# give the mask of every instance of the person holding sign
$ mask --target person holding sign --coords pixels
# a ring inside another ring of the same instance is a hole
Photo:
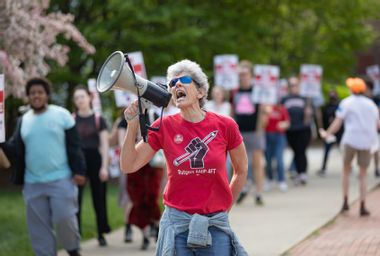
[[[263,205],[263,201],[262,197],[265,174],[264,167],[264,154],[266,142],[265,141],[265,128],[267,123],[268,113],[264,107],[264,105],[253,102],[252,94],[253,90],[253,67],[250,61],[243,60],[239,64],[238,71],[239,69],[239,89],[233,93],[232,97],[234,117],[238,125],[244,141],[249,159],[249,166],[251,166],[256,188],[256,194],[255,201],[257,205]],[[247,186],[241,194],[237,202],[240,203],[247,194]]]
[[[135,146],[135,142],[139,127],[137,102],[132,103],[124,112],[128,125],[126,134],[122,148],[120,162],[122,171],[129,173],[136,172],[150,161],[158,150],[163,149],[167,165],[168,178],[163,198],[166,207],[161,219],[156,255],[219,255],[223,256],[238,255],[248,255],[238,241],[229,224],[228,213],[239,194],[245,182],[247,174],[247,157],[244,144],[237,125],[233,119],[225,116],[203,110],[209,86],[207,77],[198,64],[188,60],[183,60],[170,66],[167,72],[168,87],[172,95],[175,106],[180,109],[180,113],[164,117],[161,124],[160,119],[155,121],[152,126],[158,128],[158,131],[149,131],[147,142],[141,141]],[[234,174],[229,184],[225,165],[227,153],[231,156]]]
[[[369,216],[370,214],[365,205],[365,200],[367,189],[367,169],[370,163],[372,153],[377,151],[379,146],[377,131],[380,127],[379,110],[372,100],[368,99],[364,94],[366,90],[366,84],[361,78],[347,78],[346,83],[351,92],[350,96],[341,101],[336,112],[336,116],[334,120],[327,130],[320,129],[320,134],[326,141],[334,135],[344,123],[344,131],[341,143],[344,147],[343,164],[343,205],[341,211],[343,214],[349,210],[348,198],[349,188],[349,179],[353,158],[357,155],[357,161],[360,170],[359,174],[360,186],[360,216]]]

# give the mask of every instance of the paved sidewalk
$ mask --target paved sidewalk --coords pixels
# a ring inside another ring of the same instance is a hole
[[[299,255],[316,256],[323,255],[346,256],[371,256],[380,255],[380,206],[379,202],[380,198],[380,185],[375,190],[370,193],[367,198],[366,204],[371,213],[371,217],[358,217],[359,207],[359,201],[355,202],[355,204],[351,206],[348,214],[340,215],[329,225],[328,225],[312,236],[293,248],[287,255]]]
[[[341,189],[341,154],[335,147],[331,153],[326,177],[322,178],[314,175],[320,166],[323,150],[317,146],[308,150],[309,168],[309,181],[307,186],[295,186],[289,181],[289,190],[284,193],[275,188],[264,194],[265,206],[261,207],[254,204],[253,194],[246,198],[241,205],[234,206],[230,214],[231,224],[235,232],[250,255],[267,256],[276,256],[284,253],[333,219],[339,211],[342,202]],[[122,255],[137,256],[154,255],[154,241],[147,251],[139,251],[142,239],[140,232],[134,228],[134,242],[130,244],[123,243],[123,229],[119,229],[107,236],[109,246],[105,248],[99,248],[96,240],[87,241],[82,243],[82,256],[96,256],[100,255],[115,256]],[[350,203],[358,197],[359,187],[358,189],[357,171],[353,171],[350,182]],[[369,168],[368,187],[373,188],[380,180],[376,180],[373,176],[373,168]],[[286,164],[290,162],[291,154],[287,150],[285,154]],[[59,256],[67,255],[60,251]],[[371,204],[367,207],[372,210]],[[353,209],[353,213],[358,212]]]

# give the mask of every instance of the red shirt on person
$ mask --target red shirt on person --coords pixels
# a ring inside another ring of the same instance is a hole
[[[273,133],[282,133],[286,132],[282,129],[278,127],[278,123],[282,121],[289,121],[289,115],[287,109],[282,105],[274,105],[268,117],[268,121],[266,129],[266,132]]]
[[[206,112],[205,118],[201,121],[197,123],[188,122],[182,118],[180,114],[177,114],[163,118],[163,122],[159,132],[149,131],[148,138],[149,145],[155,150],[163,149],[166,158],[168,178],[164,193],[164,204],[176,209],[192,214],[196,213],[201,214],[207,214],[229,210],[233,202],[232,193],[229,186],[226,168],[226,152],[235,148],[242,143],[242,137],[236,123],[232,118],[224,116],[211,112]],[[160,123],[159,119],[154,122],[153,126],[157,127]]]

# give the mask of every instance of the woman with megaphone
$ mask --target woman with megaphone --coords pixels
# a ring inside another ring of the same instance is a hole
[[[165,210],[161,219],[156,255],[192,255],[194,251],[199,255],[247,255],[230,226],[228,218],[228,213],[239,194],[245,182],[247,174],[247,157],[244,144],[237,125],[234,119],[211,112],[207,112],[203,109],[206,99],[209,86],[207,77],[198,64],[188,60],[182,60],[169,67],[167,73],[169,91],[172,93],[175,106],[180,109],[180,113],[164,117],[160,126],[160,120],[155,121],[151,127],[160,127],[159,131],[149,130],[147,142],[141,141],[135,145],[136,135],[139,129],[138,108],[137,100],[125,109],[124,113],[128,126],[121,152],[120,164],[121,170],[127,173],[133,173],[149,162],[158,150],[162,149],[166,158],[168,178],[163,197]],[[225,166],[227,151],[230,154],[234,171],[232,179],[229,183]]]

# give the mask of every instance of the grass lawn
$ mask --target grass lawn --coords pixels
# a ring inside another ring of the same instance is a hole
[[[16,189],[6,189],[2,188],[0,191],[0,256],[21,256],[34,255],[29,241],[26,224],[25,215],[25,207],[21,191]],[[82,209],[82,240],[86,240],[97,236],[94,210],[93,209],[89,186],[87,186],[84,195]],[[107,201],[108,207],[108,215],[111,228],[115,229],[124,225],[124,210],[117,205],[118,189],[117,185],[109,184],[108,187]]]

